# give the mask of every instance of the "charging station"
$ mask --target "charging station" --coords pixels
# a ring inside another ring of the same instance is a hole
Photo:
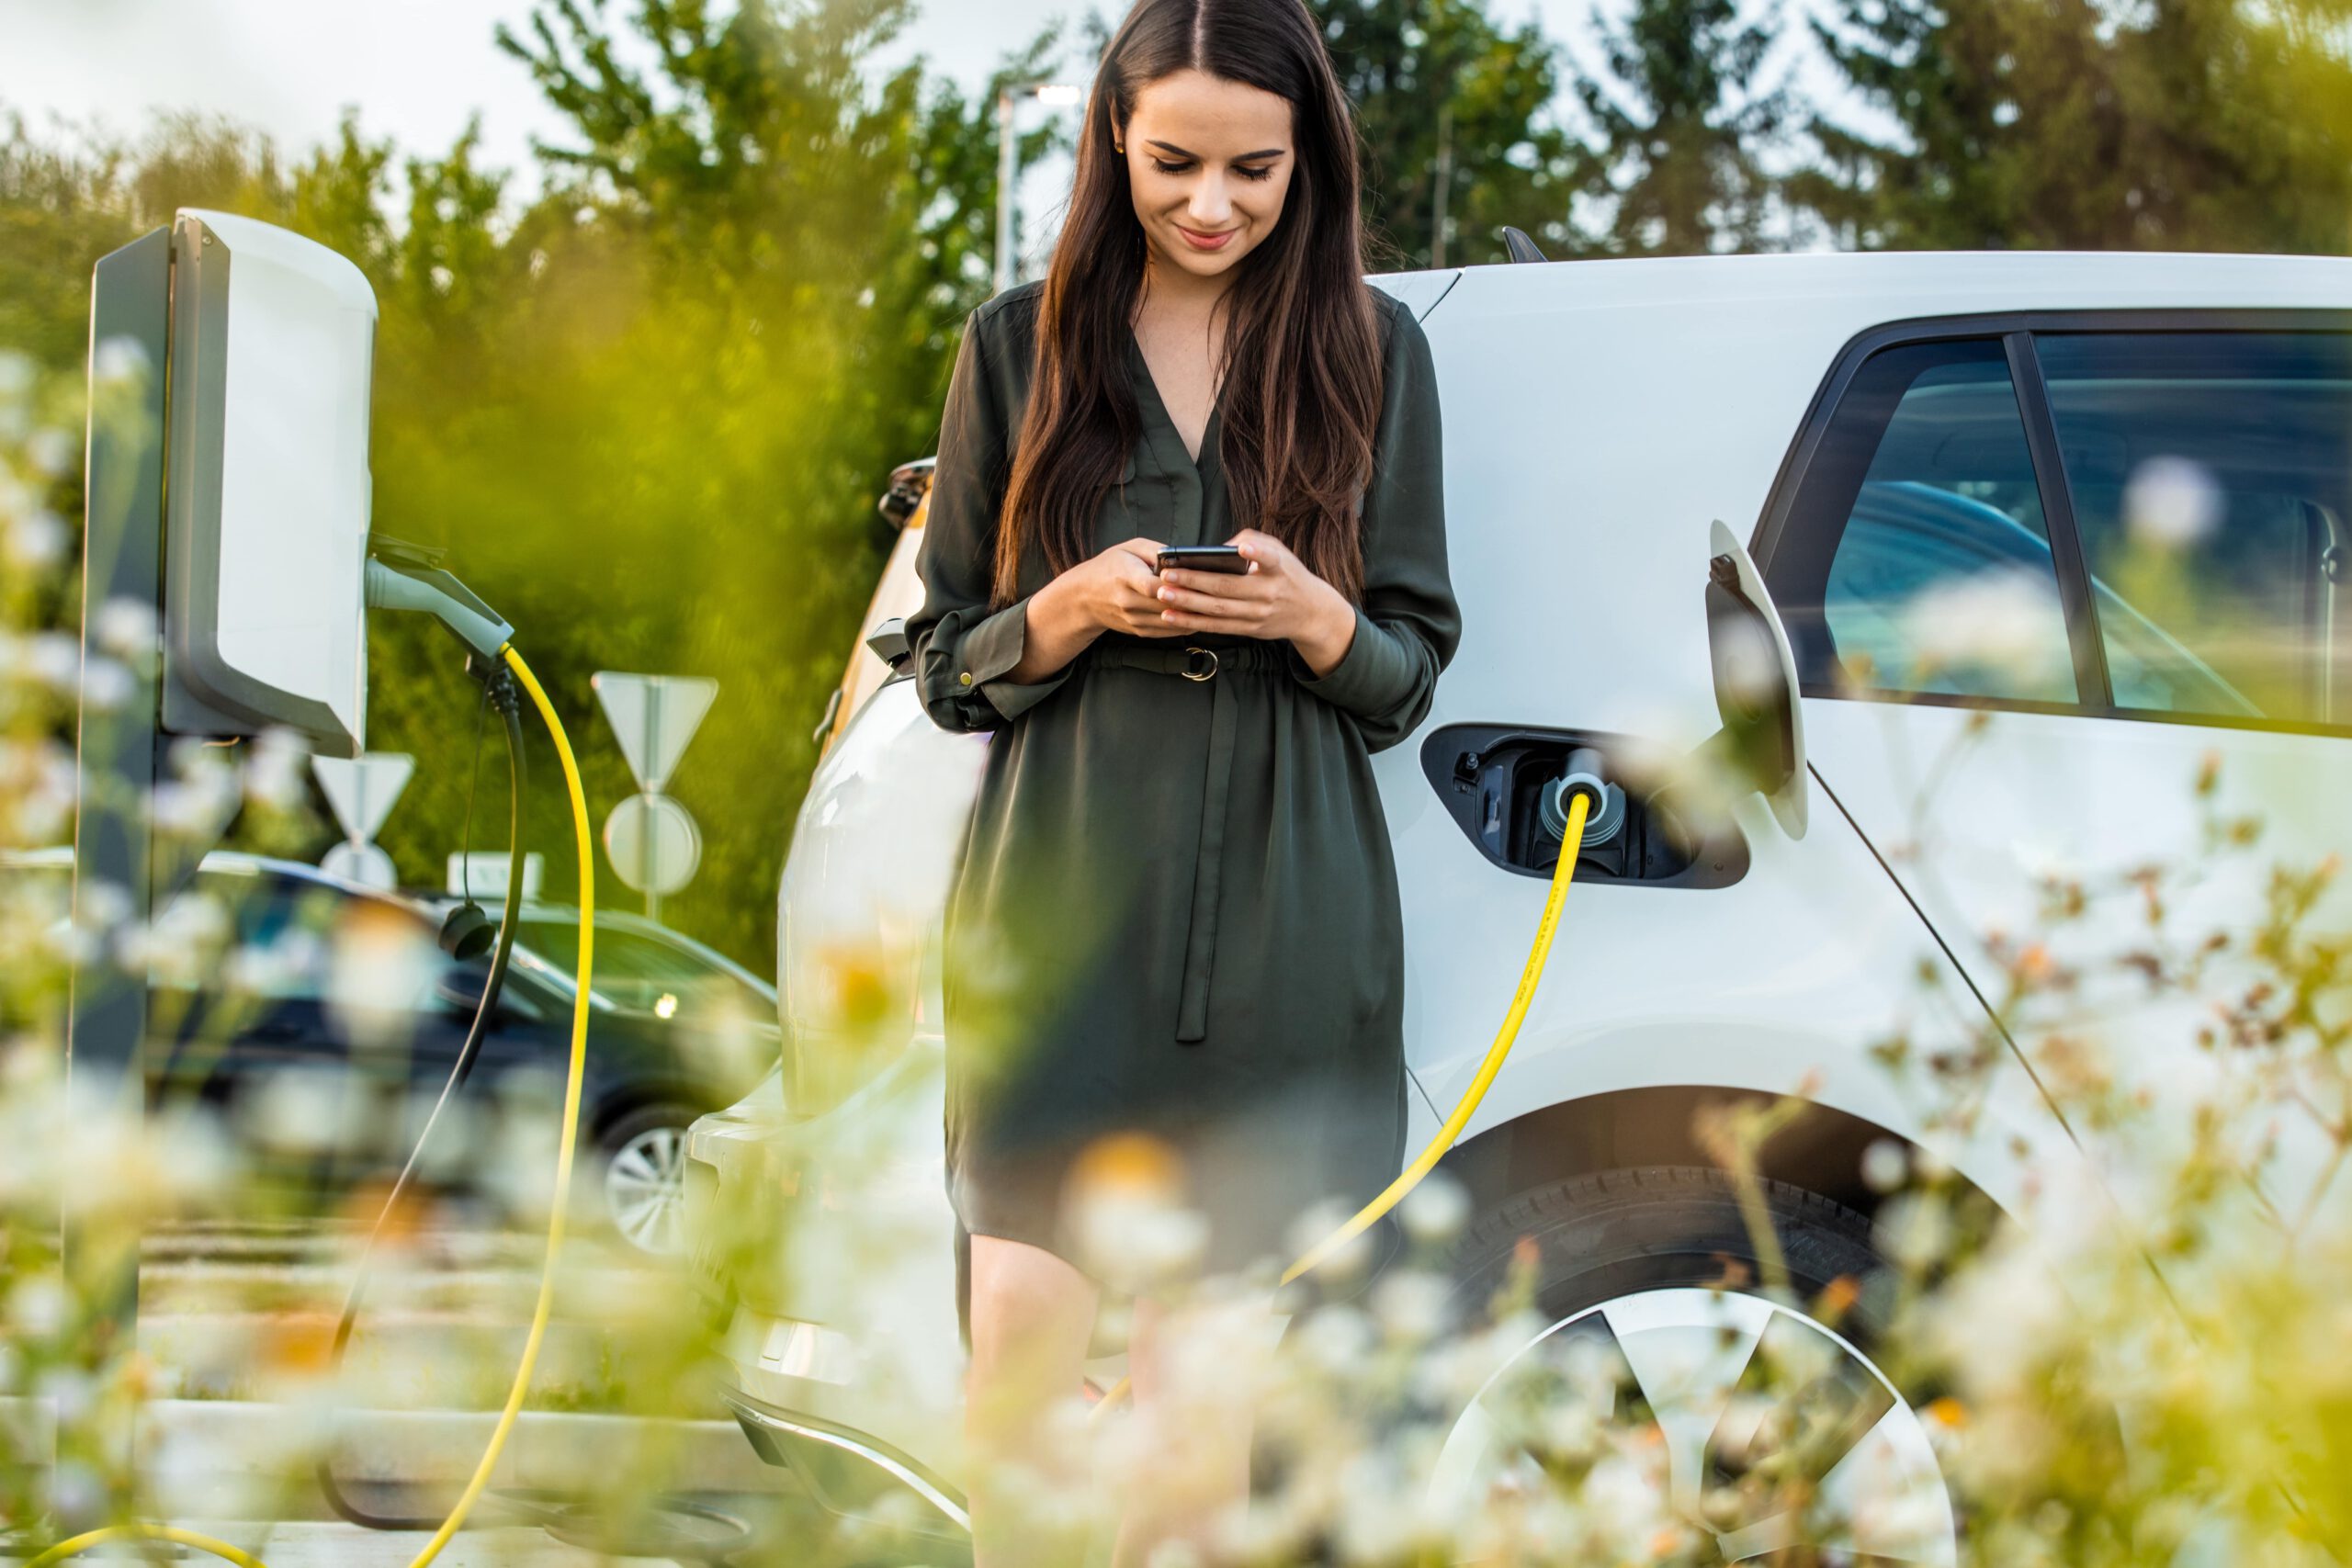
[[[316,754],[355,758],[365,746],[366,567],[370,504],[368,440],[376,299],[360,270],[329,248],[251,219],[183,209],[172,222],[107,255],[96,265],[92,305],[83,627],[83,668],[107,658],[96,632],[107,605],[132,604],[152,612],[157,646],[130,663],[129,694],[117,705],[81,705],[77,742],[73,908],[77,928],[95,930],[98,908],[127,907],[129,921],[149,924],[187,885],[211,843],[208,832],[159,831],[148,805],[173,778],[175,745],[237,746],[274,727],[294,731]],[[142,1056],[150,1018],[146,976],[123,973],[111,943],[78,949],[72,973],[65,1055],[69,1105],[134,1119],[144,1114]],[[94,1364],[130,1347],[137,1328],[138,1229],[92,1204],[71,1179],[62,1225],[62,1268],[90,1310]],[[99,1451],[128,1463],[129,1432],[91,1433]]]

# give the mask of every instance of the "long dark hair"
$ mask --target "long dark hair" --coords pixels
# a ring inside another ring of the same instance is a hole
[[[1295,164],[1278,224],[1238,265],[1225,301],[1227,354],[1218,458],[1237,521],[1274,535],[1351,602],[1361,597],[1363,552],[1355,500],[1369,480],[1383,388],[1375,315],[1363,268],[1356,129],[1323,41],[1302,0],[1138,0],[1105,49],[1088,105],[1070,204],[1041,293],[1035,368],[998,536],[992,596],[1000,605],[1015,600],[1021,549],[1034,536],[1057,574],[1091,554],[1092,520],[1141,432],[1141,416],[1125,372],[1129,323],[1148,260],[1124,156],[1115,152],[1142,87],[1186,67],[1272,92],[1292,104]]]

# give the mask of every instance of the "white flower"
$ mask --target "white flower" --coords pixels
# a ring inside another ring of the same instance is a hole
[[[1375,1336],[1370,1320],[1360,1308],[1342,1303],[1308,1314],[1295,1330],[1295,1348],[1310,1366],[1336,1379],[1354,1375],[1375,1346]]]
[[[271,726],[263,730],[252,744],[246,764],[245,787],[248,797],[278,810],[292,810],[307,800],[305,770],[309,758],[309,742],[300,733],[283,726]]]
[[[281,931],[270,943],[241,945],[230,954],[225,975],[231,990],[264,997],[284,995],[307,976],[322,973],[326,965],[326,948],[318,932],[296,927]]]
[[[1442,1275],[1427,1269],[1399,1269],[1387,1273],[1375,1286],[1373,1307],[1382,1325],[1392,1337],[1412,1344],[1427,1344],[1442,1330],[1451,1282]]]
[[[1301,1256],[1320,1244],[1353,1216],[1354,1209],[1328,1198],[1309,1205],[1292,1221],[1285,1232],[1285,1249],[1291,1257]],[[1359,1277],[1371,1259],[1373,1227],[1368,1227],[1341,1245],[1319,1264],[1316,1272],[1326,1280],[1340,1282]]]
[[[250,1090],[238,1103],[236,1114],[243,1137],[257,1145],[311,1155],[354,1146],[368,1133],[368,1105],[349,1072],[341,1066],[310,1065],[279,1069],[264,1076],[257,1090]]]
[[[153,652],[160,633],[153,606],[142,601],[119,594],[106,599],[94,615],[93,628],[98,646],[113,655],[134,662]]]
[[[24,644],[23,668],[29,676],[69,696],[76,692],[81,664],[81,649],[78,640],[71,634],[53,630],[36,634]]]
[[[1872,1225],[1874,1245],[1885,1255],[1912,1268],[1925,1268],[1944,1257],[1951,1242],[1951,1228],[1943,1201],[1930,1193],[1907,1192],[1897,1194],[1880,1209]]]
[[[1926,671],[1951,667],[1987,667],[2008,671],[2027,681],[2068,668],[2070,656],[2053,584],[2023,570],[1996,568],[1939,581],[1910,599],[1901,610],[1906,641]]]
[[[196,988],[205,981],[230,936],[231,922],[225,907],[211,894],[192,890],[175,897],[151,927],[130,922],[118,937],[125,966],[135,973],[143,967],[153,984]]]
[[[16,1333],[28,1340],[45,1340],[55,1335],[67,1320],[69,1303],[62,1282],[55,1276],[36,1273],[24,1278],[9,1294],[7,1305],[8,1321]]]
[[[2226,498],[2210,470],[2199,462],[2177,455],[2159,455],[2138,463],[2125,484],[2122,499],[2126,529],[2134,541],[2164,549],[2180,549],[2195,546],[2212,533],[2226,508]]]
[[[35,432],[27,444],[27,455],[36,469],[45,477],[54,479],[66,473],[73,461],[77,447],[74,433],[61,427],[48,426]]]
[[[1404,1199],[1398,1208],[1399,1220],[1409,1239],[1427,1246],[1451,1240],[1467,1221],[1470,1200],[1462,1183],[1445,1169],[1432,1169]]]
[[[94,658],[83,668],[80,698],[87,708],[100,712],[112,712],[124,705],[136,692],[136,684],[130,671],[120,663],[110,659]]]
[[[153,363],[144,347],[133,337],[117,335],[105,340],[96,346],[92,358],[92,378],[101,388],[127,384],[145,378]]]
[[[1864,1151],[1861,1172],[1865,1184],[1874,1191],[1884,1193],[1893,1191],[1903,1185],[1907,1176],[1908,1159],[1902,1143],[1891,1138],[1882,1137],[1872,1141]]]
[[[418,1007],[426,1005],[441,971],[443,957],[435,941],[416,923],[389,907],[361,902],[347,908],[334,924],[328,971],[327,1009],[330,1017],[356,1043],[379,1048],[404,1046],[414,1025]]]
[[[157,784],[149,800],[149,818],[159,830],[209,842],[233,816],[239,806],[240,787],[232,769],[209,750],[193,758],[181,757],[181,777]]]
[[[7,531],[7,553],[14,566],[28,572],[44,572],[55,567],[64,557],[70,533],[63,520],[46,509],[34,509],[17,514]]]

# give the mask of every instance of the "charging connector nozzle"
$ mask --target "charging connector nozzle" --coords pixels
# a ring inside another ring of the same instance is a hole
[[[1626,815],[1626,802],[1622,787],[1606,779],[1601,756],[1595,748],[1582,747],[1570,751],[1562,776],[1543,785],[1538,800],[1538,815],[1544,830],[1555,841],[1565,839],[1570,800],[1575,794],[1583,793],[1589,800],[1583,842],[1586,848],[1610,842],[1622,831]]]
[[[365,601],[368,607],[415,611],[434,615],[476,656],[495,662],[515,629],[447,570],[418,564],[393,552],[394,559],[371,555],[365,563]]]

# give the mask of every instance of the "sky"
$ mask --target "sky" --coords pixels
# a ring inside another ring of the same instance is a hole
[[[494,47],[492,29],[502,19],[520,30],[531,0],[0,0],[0,110],[19,113],[38,130],[54,117],[129,135],[143,130],[153,108],[190,108],[230,115],[297,151],[333,138],[345,105],[357,105],[363,131],[413,153],[445,152],[479,109],[487,163],[517,171],[516,192],[532,191],[531,137],[562,140],[562,128],[518,63]],[[920,19],[885,55],[890,64],[919,53],[970,87],[984,80],[1006,44],[1029,38],[1050,18],[1082,17],[1090,0],[922,0]],[[1547,34],[1588,63],[1599,60],[1588,19],[1593,0],[1494,0],[1489,13],[1510,25],[1540,16]],[[1067,189],[1067,163],[1039,166],[1022,183],[1023,210],[1043,215]],[[630,0],[606,0],[610,9],[624,14]]]

